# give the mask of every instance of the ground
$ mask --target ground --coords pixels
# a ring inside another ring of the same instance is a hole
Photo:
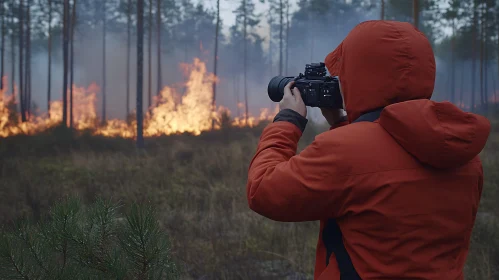
[[[91,202],[97,197],[109,197],[127,204],[135,200],[144,203],[153,203],[160,213],[161,223],[172,239],[175,260],[183,267],[183,279],[311,279],[315,260],[315,249],[319,226],[317,222],[299,223],[279,223],[262,218],[248,209],[245,192],[248,165],[255,150],[263,125],[253,128],[227,128],[221,131],[205,133],[200,136],[180,135],[146,139],[146,152],[136,152],[132,140],[97,137],[89,134],[74,135],[63,129],[57,128],[37,136],[18,136],[0,140],[0,214],[0,223],[8,224],[10,220],[32,213],[38,218],[44,215],[49,206],[57,199],[68,194],[78,194],[85,202]],[[466,270],[466,279],[497,279],[499,271],[499,207],[496,202],[499,186],[499,126],[496,121],[488,143],[482,154],[486,179],[480,211],[475,228]],[[300,147],[304,147],[313,140],[314,136],[327,128],[311,124],[307,129],[300,143]]]

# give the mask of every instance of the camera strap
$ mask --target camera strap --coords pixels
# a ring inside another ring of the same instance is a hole
[[[344,245],[342,233],[336,219],[328,219],[322,233],[322,239],[327,252],[326,259],[326,266],[329,265],[329,260],[332,254],[334,253],[340,272],[340,280],[362,280],[358,274]],[[373,122],[379,118],[383,109],[381,108],[362,115],[352,123],[365,121],[369,122]]]

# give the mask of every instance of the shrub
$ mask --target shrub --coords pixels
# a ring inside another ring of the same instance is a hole
[[[141,207],[134,203],[122,218],[119,214],[119,205],[101,199],[85,209],[77,198],[66,198],[53,206],[50,210],[49,215],[39,223],[34,223],[27,219],[14,223],[14,227],[9,231],[3,231],[0,237],[0,279],[7,279],[160,279],[177,279],[179,274],[176,266],[170,257],[170,246],[167,236],[160,229],[153,207]]]

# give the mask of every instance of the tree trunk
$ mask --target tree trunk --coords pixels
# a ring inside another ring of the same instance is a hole
[[[162,88],[162,64],[161,53],[162,49],[161,47],[162,43],[161,38],[162,23],[161,16],[161,0],[157,0],[157,91],[156,95],[160,95]],[[216,76],[216,71],[215,74]]]
[[[127,9],[127,60],[126,81],[126,118],[125,118],[127,121],[130,113],[130,59],[131,53],[130,55],[131,49],[131,18],[132,4],[131,0],[128,0]]]
[[[4,86],[4,80],[3,82],[4,72],[4,56],[5,50],[4,52],[5,46],[5,14],[4,1],[2,0],[0,1],[1,17],[1,42],[0,67],[0,90],[3,90]]]
[[[479,74],[480,90],[480,101],[481,99],[480,105],[483,110],[484,102],[484,86],[483,82],[484,58],[484,36],[483,38],[484,33],[483,14],[483,10],[481,10],[480,13],[480,33],[479,37],[480,45],[480,59],[479,64],[480,70]]]
[[[283,4],[283,0],[279,0],[279,14],[280,18],[279,25],[279,69],[279,75],[283,75],[283,39],[284,41],[283,34],[284,23],[283,20],[283,11],[284,13]]]
[[[24,61],[24,54],[23,56],[24,50],[24,1],[20,0],[19,11],[19,87],[20,105],[22,122],[26,122],[25,105],[24,90],[24,83],[23,79],[24,73],[23,65]]]
[[[70,82],[70,127],[73,128],[74,126],[73,104],[74,76],[74,32],[76,21],[76,10],[77,0],[73,0],[71,19],[71,25],[70,44],[71,42],[70,48],[71,62],[70,69],[71,67]]]
[[[419,28],[419,0],[413,0],[413,15],[414,25],[418,30]]]
[[[288,74],[288,70],[289,62],[288,63],[289,57],[289,37],[290,25],[289,16],[290,14],[289,9],[290,5],[289,0],[287,0],[286,7],[286,35],[285,54],[285,73],[283,74],[287,75]]]
[[[217,73],[218,53],[218,41],[220,25],[220,0],[217,0],[217,6],[216,25],[215,38],[214,59],[214,73],[215,77],[217,77]],[[212,109],[215,114],[216,110],[216,99],[217,82],[215,79],[213,82],[212,89],[213,93],[212,102]],[[212,124],[212,129],[214,129],[215,124],[215,120],[213,117]]]
[[[14,14],[15,13],[11,12],[10,19],[10,25],[12,29],[11,38],[10,37],[11,49],[11,90],[12,94],[15,94],[15,77],[16,67],[15,69],[16,61],[15,40],[15,33],[16,33],[14,29]],[[14,7],[15,1],[16,0],[12,0],[11,3],[11,7]],[[14,98],[16,98],[15,95]]]
[[[273,45],[272,40],[273,36],[273,14],[270,9],[269,12],[269,21],[268,19],[269,27],[269,76],[271,76],[274,74],[273,71]]]
[[[234,92],[236,100],[236,116],[239,117],[240,115],[240,109],[239,105],[240,101],[240,97],[239,93],[240,87],[239,80],[240,82],[240,75],[236,75],[234,79],[234,83],[233,84],[234,88]]]
[[[385,0],[381,0],[381,14],[380,18],[381,20],[385,20]]]
[[[464,108],[463,99],[463,95],[465,83],[464,84],[465,76],[465,63],[464,59],[462,63],[461,74],[461,82],[460,89],[459,106],[462,108]]]
[[[248,125],[249,112],[248,107],[248,102],[247,81],[247,7],[246,0],[243,0],[243,18],[244,16],[243,23],[243,45],[244,43],[243,50],[243,58],[244,62],[243,63],[244,75],[243,80],[244,78],[244,86],[245,108],[245,125]]]
[[[493,85],[493,106],[494,106],[498,105],[496,103],[498,102],[497,95],[496,82],[496,78],[494,78],[492,79]]]
[[[487,2],[484,2],[484,10],[485,8],[484,14],[483,25],[484,25],[483,29],[484,59],[484,63],[483,61],[484,67],[484,94],[483,92],[484,98],[484,103],[485,109],[487,112],[488,108],[488,70],[489,66],[488,59],[488,47],[489,39],[488,41],[489,35],[488,33],[489,27],[488,25],[489,11]]]
[[[149,14],[148,25],[149,23],[148,30],[148,81],[148,109],[150,109],[152,104],[152,16],[153,18],[152,13],[153,0],[149,0]]]
[[[456,20],[452,19],[452,29],[451,48],[451,98],[451,102],[455,104],[455,35],[456,37],[455,28],[455,21]]]
[[[68,54],[69,32],[69,0],[64,0],[63,23],[63,65],[64,63],[63,70],[63,123],[66,127],[68,124],[68,118],[67,114],[68,102]]]
[[[484,95],[485,107],[487,110],[488,106],[488,77],[489,72],[488,53],[488,46],[487,48],[488,42],[488,35],[489,34],[485,33],[485,36],[484,41],[485,39],[484,46]]]
[[[143,129],[143,113],[142,102],[143,80],[143,28],[143,20],[144,0],[138,0],[137,5],[137,83],[136,106],[137,135],[137,148],[144,148]]]
[[[477,6],[473,5],[473,16],[472,37],[472,52],[471,83],[471,111],[474,112],[475,110],[475,90],[476,68],[476,56],[477,26],[477,14],[476,7]]]
[[[103,74],[103,92],[102,96],[103,100],[102,107],[102,121],[103,125],[105,123],[107,119],[106,114],[107,89],[106,68],[106,31],[107,33],[106,27],[107,23],[106,16],[106,1],[102,0],[102,10],[103,32],[103,39],[102,37],[103,45],[103,70],[102,68]]]
[[[31,110],[31,0],[28,0],[27,4],[27,8],[26,29],[26,46],[25,51],[26,51],[25,86],[25,93],[26,99],[25,97],[26,103],[25,107],[26,109],[26,116],[28,121],[32,113]]]
[[[51,93],[51,74],[52,54],[52,30],[51,26],[52,18],[52,0],[48,0],[49,9],[49,13],[48,36],[48,73],[47,84],[48,82],[47,91],[47,110],[49,118],[50,118],[50,113]]]

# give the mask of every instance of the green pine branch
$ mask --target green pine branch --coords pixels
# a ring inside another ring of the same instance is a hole
[[[77,198],[67,198],[54,205],[47,218],[35,225],[28,219],[15,223],[12,229],[3,231],[0,236],[0,279],[42,280],[47,279],[123,279],[178,279],[179,271],[171,257],[170,244],[167,236],[162,230],[156,219],[154,208],[135,205],[122,217],[119,212],[121,206],[108,200],[98,200],[93,204],[85,208]]]

